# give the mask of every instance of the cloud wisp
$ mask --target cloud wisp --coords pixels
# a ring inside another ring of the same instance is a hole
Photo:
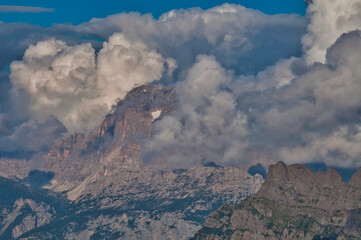
[[[33,13],[50,12],[54,12],[55,10],[56,9],[50,8],[37,7],[27,6],[8,5],[0,5],[0,12],[5,13]]]

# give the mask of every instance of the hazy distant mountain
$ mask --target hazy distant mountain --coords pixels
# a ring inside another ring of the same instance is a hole
[[[361,168],[356,171],[349,183],[343,182],[340,175],[332,168],[315,173],[307,167],[302,165],[294,165],[288,166],[280,162],[270,167],[267,178],[260,191],[237,206],[226,206],[211,214],[204,226],[196,235],[194,239],[243,239],[250,240],[255,239],[259,240],[264,239],[314,239],[361,239]]]

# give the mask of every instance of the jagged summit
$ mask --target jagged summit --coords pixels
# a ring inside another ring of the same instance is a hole
[[[96,137],[113,136],[117,139],[121,138],[124,140],[125,136],[130,134],[129,130],[132,130],[134,134],[137,131],[143,131],[146,133],[146,137],[149,137],[149,127],[154,120],[168,114],[174,110],[175,98],[174,92],[172,88],[168,87],[143,85],[135,88],[126,95],[125,99],[118,102],[112,113],[108,114],[98,129]],[[160,110],[160,115],[155,119],[152,113],[156,112]],[[145,119],[150,120],[149,124],[140,121]],[[140,127],[141,124],[143,129],[135,129],[136,127]],[[122,126],[118,125],[122,122]]]
[[[343,181],[335,169],[328,167],[326,171],[314,172],[304,165],[298,164],[287,166],[284,162],[280,162],[270,166],[267,178],[258,192],[236,207],[226,206],[211,214],[207,220],[204,228],[198,232],[195,239],[286,239],[361,239],[361,167],[356,172],[349,183]]]
[[[78,133],[71,135],[65,139],[61,139],[51,148],[49,152],[45,154],[47,158],[67,158],[74,154],[81,152],[87,154],[98,154],[98,151],[106,151],[112,145],[128,144],[138,142],[135,138],[139,138],[143,136],[148,138],[150,135],[151,125],[153,121],[169,113],[174,110],[175,98],[173,89],[169,87],[143,85],[135,88],[127,94],[125,98],[117,103],[109,114],[105,118],[98,128],[96,133],[89,133],[86,137],[82,134]],[[155,119],[152,113],[159,111],[160,115]]]
[[[139,86],[128,93],[125,98],[117,103],[95,131],[87,135],[75,134],[61,140],[42,156],[42,161],[33,159],[33,165],[29,166],[30,171],[34,169],[52,176],[50,184],[45,187],[60,193],[71,201],[71,207],[57,214],[60,220],[56,218],[42,228],[31,230],[23,229],[17,234],[24,234],[25,239],[43,239],[42,236],[53,239],[188,239],[202,226],[208,214],[225,204],[237,204],[260,189],[263,179],[259,174],[251,175],[244,169],[236,167],[222,167],[213,163],[182,169],[173,169],[167,168],[160,170],[140,162],[140,154],[143,141],[151,137],[153,123],[175,110],[175,94],[172,88],[159,86]]]
[[[357,169],[357,170],[351,178],[349,184],[354,187],[361,188],[361,168]]]
[[[173,89],[169,87],[144,85],[135,88],[127,94],[125,98],[117,103],[109,114],[105,118],[95,132],[91,132],[86,137],[82,134],[78,133],[71,135],[65,139],[61,139],[47,152],[42,155],[45,163],[41,170],[51,169],[55,174],[55,179],[56,183],[51,186],[57,190],[68,190],[76,186],[90,176],[96,174],[100,171],[106,172],[110,174],[124,168],[134,169],[139,168],[140,158],[141,142],[151,136],[151,131],[153,122],[172,112],[175,104],[175,95]]]
[[[287,165],[283,162],[278,162],[278,163],[269,167],[268,174],[266,179],[269,181],[285,180],[289,180],[289,173]]]
[[[319,170],[317,173],[313,172],[310,168],[304,165],[300,164],[296,164],[288,166],[283,162],[278,162],[278,163],[270,166],[269,169],[268,176],[265,181],[287,181],[295,183],[301,182],[305,184],[317,183],[334,185],[335,184],[340,184],[342,181],[341,175],[332,167],[327,167],[326,171]]]

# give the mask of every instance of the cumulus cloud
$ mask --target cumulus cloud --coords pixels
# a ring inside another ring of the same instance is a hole
[[[15,151],[14,145],[26,150],[26,146],[21,146],[21,144],[5,144],[6,142],[13,143],[17,140],[13,137],[20,128],[26,124],[31,125],[36,121],[41,122],[47,121],[51,116],[32,119],[28,110],[29,97],[23,90],[15,91],[12,83],[9,78],[9,66],[13,60],[22,60],[25,51],[30,45],[34,45],[38,42],[47,40],[54,37],[65,42],[69,45],[74,45],[89,42],[98,50],[102,44],[96,39],[82,39],[84,37],[70,30],[65,29],[61,29],[55,26],[49,28],[23,23],[8,23],[0,22],[0,73],[0,129],[0,136],[2,140],[3,146],[0,152],[0,156],[15,156],[10,153],[5,154],[6,146]],[[58,139],[60,135],[52,134],[53,140],[47,137],[47,144],[50,144]],[[36,142],[35,138],[31,141]],[[24,154],[20,154],[22,157]],[[16,153],[15,155],[20,156]]]
[[[146,162],[152,162],[165,157],[170,167],[186,167],[191,165],[205,163],[210,161],[217,162],[221,162],[225,164],[234,164],[239,162],[242,151],[247,146],[247,142],[242,140],[247,134],[246,125],[247,119],[241,112],[237,110],[235,102],[228,88],[232,79],[232,74],[221,67],[219,63],[215,61],[214,57],[204,56],[199,56],[196,62],[189,72],[185,80],[177,84],[175,88],[178,98],[179,107],[174,115],[166,117],[155,126],[155,132],[153,138],[145,144],[143,154]]]
[[[168,75],[171,75],[176,65],[175,59],[164,59],[160,54],[153,50],[149,50],[145,44],[139,41],[135,41],[131,42],[125,38],[123,34],[116,34],[110,37],[109,41],[104,43],[103,47],[98,55],[97,63],[97,76],[98,80],[97,84],[102,93],[101,100],[109,107],[114,104],[115,99],[124,97],[126,93],[130,91],[134,86],[146,84],[161,79],[165,71],[166,67],[168,67]]]
[[[361,16],[361,2],[358,0],[341,1],[337,0],[333,1],[321,0],[315,0],[308,8],[307,13],[310,19],[310,23],[308,26],[308,33],[304,36],[302,41],[304,46],[306,60],[310,64],[317,62],[324,63],[326,59],[325,57],[327,49],[343,34],[360,28]]]
[[[280,91],[290,84],[297,74],[305,70],[293,69],[294,65],[298,66],[302,63],[302,59],[294,58],[282,60],[275,65],[269,67],[255,76],[236,75],[232,70],[226,70],[213,56],[199,55],[196,62],[188,72],[184,80],[177,83],[175,89],[177,96],[177,111],[173,115],[165,117],[160,121],[155,123],[153,135],[150,140],[145,141],[142,152],[142,158],[145,163],[159,164],[160,166],[181,167],[204,164],[208,162],[214,162],[220,165],[250,165],[255,161],[265,158],[264,154],[274,153],[278,155],[279,144],[274,143],[275,139],[273,136],[279,128],[278,123],[273,124],[266,119],[264,124],[271,124],[271,130],[267,132],[260,128],[264,127],[261,122],[270,108],[276,105],[275,99]],[[268,163],[273,159],[266,159],[264,163]],[[275,146],[269,149],[269,144]],[[288,144],[289,140],[283,142]]]
[[[1,116],[0,127],[1,137],[10,139],[21,126],[31,125],[35,122],[44,122],[53,117],[57,119],[68,129],[68,133],[79,131],[86,132],[97,126],[116,99],[121,98],[135,85],[146,84],[156,81],[166,84],[172,84],[185,76],[199,54],[211,55],[223,66],[237,73],[248,74],[257,72],[282,58],[287,58],[294,55],[299,56],[301,52],[300,38],[306,31],[306,22],[303,17],[296,15],[268,15],[236,5],[225,4],[208,10],[202,10],[197,8],[184,10],[174,10],[156,19],[149,15],[141,15],[137,13],[124,13],[113,15],[103,19],[95,19],[77,26],[66,24],[56,24],[49,28],[20,23],[0,23],[0,69],[4,69],[0,76],[0,112]],[[11,80],[9,82],[7,70],[12,60],[18,60],[11,65]],[[57,139],[53,133],[54,139],[50,143]]]
[[[144,161],[163,161],[172,166],[187,166],[187,163],[200,164],[205,159],[221,165],[234,164],[254,164],[251,157],[254,152],[261,152],[262,160],[269,163],[280,160],[291,163],[325,162],[330,165],[345,167],[359,167],[361,159],[360,130],[361,89],[360,70],[361,34],[359,30],[361,21],[360,3],[356,1],[335,1],[317,0],[309,7],[308,14],[310,22],[307,35],[303,38],[304,56],[298,56],[280,60],[256,74],[245,74],[241,71],[230,72],[224,69],[235,70],[220,58],[201,57],[191,69],[183,82],[177,84],[179,111],[172,116],[165,118],[155,125],[154,139],[145,144]],[[212,109],[212,97],[214,93],[222,95],[222,103],[229,103]],[[238,155],[227,158],[227,153],[233,146],[237,146]],[[242,123],[234,125],[229,119],[235,120],[237,116],[242,116]],[[216,82],[211,76],[203,77],[208,72],[218,80]],[[209,125],[212,119],[217,119],[215,125]],[[213,134],[216,128],[218,133]],[[167,156],[162,158],[162,153]]]
[[[361,31],[355,31],[347,34],[343,34],[329,50],[326,55],[326,64],[322,65],[315,65],[305,74],[296,79],[292,85],[281,94],[279,94],[284,102],[295,102],[290,106],[281,110],[281,106],[272,108],[268,113],[275,110],[277,114],[273,115],[273,121],[289,126],[291,122],[292,130],[299,129],[288,137],[295,140],[296,134],[299,141],[297,145],[289,147],[283,146],[281,150],[281,156],[286,159],[293,162],[322,160],[334,165],[357,166],[360,164],[361,156],[360,133],[360,118],[361,100],[360,95],[361,87],[359,63],[361,63],[361,59],[359,53],[361,50]],[[281,120],[287,118],[287,122]],[[291,130],[286,129],[288,133]],[[298,99],[297,103],[294,99]]]
[[[23,59],[11,64],[11,81],[1,81],[5,93],[0,100],[10,103],[16,111],[11,111],[4,104],[0,105],[0,142],[9,142],[2,148],[32,150],[44,148],[45,142],[24,147],[23,135],[38,137],[35,131],[48,134],[48,142],[64,133],[64,125],[69,131],[89,131],[98,124],[117,98],[122,98],[134,85],[151,83],[155,81],[166,84],[174,84],[177,96],[177,112],[154,123],[153,139],[145,142],[143,148],[143,160],[148,163],[165,163],[172,167],[186,167],[211,161],[221,165],[253,165],[254,152],[261,152],[268,161],[284,160],[288,163],[321,161],[338,166],[358,166],[361,159],[361,131],[360,118],[361,100],[360,63],[361,39],[359,31],[352,31],[360,27],[360,4],[356,0],[344,1],[314,0],[308,10],[309,24],[307,33],[301,42],[301,37],[306,31],[306,19],[296,15],[268,15],[236,5],[226,4],[207,10],[196,9],[174,10],[155,19],[150,15],[141,15],[137,13],[118,14],[75,26],[65,24],[52,26],[50,35],[38,30],[36,38],[27,37],[25,43],[16,42],[16,46],[33,44],[26,51]],[[5,66],[11,57],[18,58],[21,51],[14,53],[8,51],[8,56],[0,56],[0,65]],[[105,40],[100,44],[95,40],[91,44],[82,42],[79,36]],[[73,42],[62,37],[70,33],[77,36]],[[35,44],[34,39],[46,40]],[[51,35],[57,37],[49,40]]]
[[[173,10],[162,15],[159,19],[155,19],[150,15],[141,15],[137,13],[125,13],[113,15],[103,19],[93,19],[89,22],[77,26],[61,25],[65,29],[69,29],[80,34],[105,38],[115,32],[121,32],[132,41],[141,41],[146,43],[151,49],[155,49],[165,57],[176,59],[180,70],[186,69],[192,66],[198,55],[213,55],[224,66],[242,74],[256,73],[269,65],[273,64],[281,58],[288,58],[292,56],[300,56],[302,47],[300,39],[306,32],[306,19],[298,15],[267,15],[255,10],[247,9],[240,5],[224,4],[207,10],[196,8],[181,10]]]
[[[99,124],[104,116],[110,109],[117,99],[122,97],[136,85],[149,83],[161,78],[165,69],[166,60],[160,55],[154,51],[148,50],[146,46],[140,42],[130,42],[122,34],[114,34],[96,56],[94,48],[89,44],[84,44],[72,46],[68,46],[65,42],[53,39],[43,41],[31,46],[26,50],[23,60],[12,63],[10,76],[15,93],[25,92],[29,99],[29,109],[33,119],[40,119],[54,116],[62,122],[70,132],[86,132],[91,130]]]
[[[279,89],[270,89],[266,94],[269,106],[252,116],[260,133],[257,138],[259,145],[263,140],[265,145],[272,146],[274,152],[279,152],[282,159],[290,163],[300,162],[325,161],[329,164],[342,166],[358,166],[361,159],[361,152],[359,136],[359,129],[361,101],[359,94],[361,90],[360,71],[358,66],[361,60],[358,54],[361,50],[361,40],[359,30],[342,36],[327,52],[326,64],[317,64],[311,67],[304,73],[292,80],[289,85]],[[248,97],[248,104],[256,108],[259,100]]]
[[[221,165],[237,164],[254,165],[250,156],[261,149],[266,156],[268,163],[279,160],[291,163],[325,162],[330,165],[348,167],[358,167],[361,160],[361,112],[361,83],[360,79],[361,73],[359,66],[361,62],[361,31],[355,31],[343,35],[330,47],[326,54],[326,63],[308,66],[303,58],[294,58],[283,60],[254,76],[237,76],[226,70],[211,57],[200,56],[183,82],[177,83],[176,89],[179,108],[175,114],[160,121],[155,125],[154,138],[145,144],[144,161],[165,161],[168,165],[180,167],[196,164],[200,164],[204,161],[213,161]]]

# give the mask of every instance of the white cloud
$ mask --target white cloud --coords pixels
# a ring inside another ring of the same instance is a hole
[[[339,0],[335,0],[331,1],[327,0],[315,0],[308,8],[307,13],[310,18],[310,23],[308,26],[308,33],[304,36],[303,41],[306,59],[309,64],[316,62],[324,63],[327,49],[343,34],[361,28],[361,2],[358,0],[349,0],[345,1]]]
[[[245,106],[254,108],[247,116],[253,121],[253,125],[256,130],[254,135],[255,143],[263,145],[281,159],[289,163],[324,161],[330,165],[353,167],[359,166],[361,159],[360,136],[360,129],[359,125],[361,104],[361,82],[359,77],[361,73],[359,66],[361,59],[359,53],[361,49],[361,34],[359,30],[341,36],[334,45],[329,48],[326,55],[326,64],[319,64],[308,68],[299,75],[295,75],[290,83],[280,88],[269,88],[263,93],[252,91],[254,95],[238,96]]]
[[[65,42],[53,39],[43,41],[31,46],[26,50],[23,60],[12,63],[10,77],[15,90],[19,92],[24,90],[28,95],[30,100],[29,105],[33,118],[46,118],[53,115],[62,122],[70,132],[86,132],[96,127],[118,98],[122,98],[136,85],[149,83],[160,79],[165,69],[165,60],[155,51],[148,50],[146,46],[140,42],[129,42],[122,34],[114,34],[104,45],[97,57],[91,44],[84,44],[72,46],[68,46]]]
[[[128,41],[122,34],[116,34],[110,37],[109,41],[104,43],[103,47],[98,55],[97,62],[97,85],[103,95],[102,100],[109,107],[114,103],[115,99],[124,97],[126,93],[130,91],[134,86],[146,84],[161,79],[165,70],[165,65],[166,61],[160,54],[153,50],[148,50],[148,47],[144,43],[137,41]]]
[[[282,160],[288,163],[323,162],[333,166],[358,167],[361,161],[361,133],[360,128],[361,90],[360,71],[361,55],[361,31],[356,31],[342,35],[326,52],[326,64],[316,64],[308,67],[302,58],[294,58],[283,60],[254,76],[237,76],[226,70],[213,58],[201,56],[190,70],[184,81],[177,83],[176,89],[179,108],[175,114],[156,123],[154,138],[146,143],[144,153],[144,161],[165,161],[172,167],[183,167],[208,161],[214,161],[220,165],[237,164],[252,164],[251,154],[261,150],[268,156],[259,156],[269,161]]]
[[[238,164],[241,159],[242,151],[247,146],[247,142],[243,139],[247,134],[246,124],[247,120],[245,116],[237,110],[234,99],[229,90],[227,90],[232,80],[232,74],[224,69],[215,61],[214,57],[204,56],[199,56],[196,62],[189,72],[185,80],[177,84],[175,89],[177,93],[179,107],[174,115],[166,117],[155,125],[155,133],[151,140],[146,143],[144,147],[143,156],[145,162],[153,162],[153,164],[166,159],[166,164],[172,167],[186,167],[196,164],[200,164],[211,161],[224,164]]]
[[[117,98],[122,98],[135,84],[144,84],[161,79],[160,83],[170,84],[184,78],[199,54],[213,55],[221,65],[238,73],[250,73],[257,72],[282,58],[301,54],[300,38],[307,28],[305,19],[296,15],[280,15],[270,16],[236,5],[225,4],[208,10],[195,9],[175,10],[165,14],[158,20],[149,15],[141,15],[137,13],[125,13],[113,15],[103,19],[97,19],[75,26],[68,24],[55,25],[49,28],[20,23],[0,23],[0,52],[0,69],[6,69],[12,60],[19,60],[12,64],[11,82],[6,79],[8,74],[2,74],[0,80],[1,87],[0,106],[1,115],[0,128],[0,136],[13,142],[12,137],[19,128],[35,121],[44,122],[53,115],[72,132],[77,131],[88,131],[98,125]],[[49,144],[59,135],[53,134],[53,140],[48,139]],[[120,32],[123,34],[113,36],[114,32]]]
[[[62,26],[79,33],[103,38],[109,36],[114,32],[121,32],[132,41],[141,41],[146,43],[150,48],[155,49],[164,56],[176,59],[181,70],[190,68],[199,54],[212,55],[224,66],[243,74],[256,73],[269,65],[273,64],[281,58],[286,58],[301,54],[301,43],[300,39],[306,32],[306,19],[298,15],[267,15],[257,11],[245,8],[239,5],[229,4],[224,4],[207,10],[197,8],[182,10],[173,10],[162,15],[158,20],[149,15],[141,15],[137,13],[111,15],[103,19],[96,19],[78,26]]]
[[[178,66],[177,78],[183,75],[193,63],[197,55],[204,53],[214,55],[221,64],[242,73],[256,72],[283,57],[287,57],[300,52],[300,37],[305,29],[305,22],[302,17],[294,15],[280,15],[270,16],[236,5],[225,4],[205,11],[200,9],[178,10],[165,14],[157,21],[149,15],[140,15],[136,13],[114,15],[104,19],[96,19],[78,26],[64,25],[53,26],[60,32],[75,32],[81,35],[96,36],[109,39],[97,53],[90,44],[73,45],[62,41],[51,40],[43,41],[26,49],[23,61],[15,62],[11,65],[11,76],[12,82],[17,90],[24,89],[30,97],[29,108],[34,118],[55,116],[71,131],[88,131],[97,125],[117,98],[121,98],[136,85],[150,83],[157,80],[169,78]],[[123,33],[112,35],[117,31]],[[276,48],[281,50],[271,51]]]
[[[174,10],[161,16],[158,20],[149,15],[141,15],[137,13],[119,14],[77,25],[57,25],[47,29],[24,24],[10,24],[0,23],[1,45],[0,68],[6,67],[11,59],[20,59],[25,46],[30,45],[21,61],[15,62],[11,65],[12,94],[8,94],[9,84],[4,80],[1,98],[7,112],[0,113],[0,151],[38,150],[64,133],[63,124],[71,131],[88,131],[97,126],[117,98],[122,98],[134,85],[151,83],[158,80],[167,84],[174,82],[179,109],[175,114],[155,122],[154,138],[145,144],[144,156],[146,161],[167,161],[170,166],[182,167],[213,160],[220,164],[251,164],[250,155],[260,150],[275,160],[281,159],[289,163],[320,161],[339,166],[358,166],[361,160],[360,133],[360,57],[361,45],[360,32],[344,33],[360,28],[361,17],[360,3],[356,0],[342,1],[315,0],[308,10],[310,21],[307,34],[303,39],[305,57],[301,56],[301,37],[306,31],[306,19],[296,15],[278,15],[270,16],[232,4],[226,4],[207,10],[198,9]],[[49,135],[37,144],[26,144],[24,135],[32,135],[28,140],[39,138],[42,133]],[[92,44],[82,42],[81,37],[95,37],[106,41],[92,40]],[[62,40],[49,39],[50,35]],[[64,38],[76,35],[75,39]]]

